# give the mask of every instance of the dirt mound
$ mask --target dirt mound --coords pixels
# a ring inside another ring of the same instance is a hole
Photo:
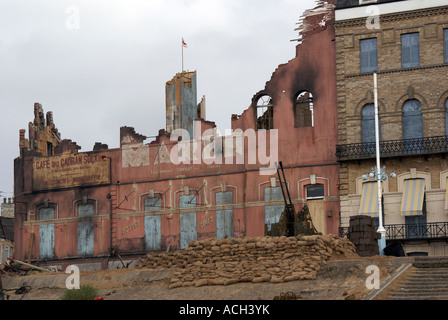
[[[209,285],[227,285],[240,282],[251,282],[255,283],[266,282],[278,283],[299,280],[311,280],[315,279],[319,270],[329,259],[350,258],[358,258],[355,247],[349,240],[332,235],[313,235],[298,237],[250,237],[235,239],[210,239],[191,242],[184,251],[148,254],[142,261],[139,268],[159,269],[173,269],[174,275],[170,281],[170,288],[194,286],[198,287]]]

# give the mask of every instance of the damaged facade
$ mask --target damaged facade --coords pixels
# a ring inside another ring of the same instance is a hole
[[[30,127],[29,138],[25,139],[25,130],[20,131],[20,155],[15,161],[15,258],[62,266],[75,257],[79,266],[83,259],[93,268],[108,268],[107,262],[116,252],[123,256],[142,254],[149,251],[185,249],[191,240],[252,236],[263,236],[272,223],[277,223],[284,208],[284,202],[274,162],[282,161],[288,186],[296,211],[308,204],[316,229],[324,234],[337,234],[339,225],[338,163],[335,153],[337,139],[336,76],[334,30],[331,23],[334,19],[335,0],[324,2],[324,10],[314,11],[302,20],[308,26],[301,34],[295,58],[277,68],[263,90],[255,94],[249,107],[240,115],[231,115],[232,135],[220,137],[214,123],[205,120],[205,97],[198,104],[196,90],[196,72],[182,72],[166,83],[166,126],[153,141],[147,142],[147,138],[130,127],[120,127],[120,147],[113,150],[98,142],[92,151],[79,153],[80,147],[70,140],[61,140],[51,117],[42,118],[43,111],[39,104],[34,105],[38,116]]]

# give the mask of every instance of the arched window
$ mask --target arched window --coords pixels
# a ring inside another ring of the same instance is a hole
[[[423,124],[422,109],[422,105],[420,101],[416,99],[412,99],[405,102],[403,108],[403,140],[414,139],[422,139],[424,135],[423,134]],[[406,142],[404,146],[405,150],[405,153],[419,153],[421,148],[421,144],[417,141],[411,141]]]
[[[299,128],[308,127],[314,127],[314,112],[313,97],[310,92],[305,91],[298,95],[296,99],[295,106],[295,127]]]
[[[257,129],[264,129],[266,130],[273,129],[273,106],[272,99],[269,95],[264,95],[259,98],[256,105]]]
[[[416,99],[412,99],[406,101],[403,107],[403,139],[416,139],[423,138],[423,124],[422,109],[422,105],[420,101]]]
[[[361,112],[362,116],[362,142],[364,143],[368,143],[375,142],[375,114],[374,103],[369,103],[371,104],[367,104],[363,107]],[[379,118],[379,138],[381,142],[381,122]]]

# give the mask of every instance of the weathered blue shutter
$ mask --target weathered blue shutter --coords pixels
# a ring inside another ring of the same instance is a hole
[[[268,231],[272,230],[270,228],[271,225],[279,222],[281,215],[284,210],[284,205],[269,205],[265,207],[265,224],[267,225]],[[283,200],[283,196],[282,192],[281,187],[269,187],[264,189],[264,200],[266,201]]]
[[[149,251],[161,250],[161,215],[156,215],[154,216],[145,216],[145,249]],[[144,201],[144,211],[156,211],[161,210],[161,199],[157,197],[147,198]]]
[[[416,67],[420,65],[419,42],[419,33],[412,33],[408,34],[402,34],[402,68]]]
[[[93,219],[94,211],[94,204],[80,204],[78,207],[78,217],[83,219],[78,220],[78,256],[90,256],[94,254],[94,223]]]
[[[226,209],[224,210],[216,210],[216,237],[219,239],[227,238],[231,238],[234,236],[233,229],[233,209]],[[215,196],[216,201],[216,205],[220,205],[233,204],[233,192],[218,192]]]
[[[55,242],[54,235],[55,237],[54,228],[54,224],[40,224],[39,227],[39,255],[40,259],[50,259],[54,257],[54,252]],[[54,215],[55,209],[53,208],[40,208],[39,211],[39,220],[53,220],[55,217],[55,213]]]
[[[371,39],[364,39],[360,41],[360,54],[361,72],[368,72],[377,71],[378,67],[377,50],[377,41],[376,37]]]
[[[197,240],[197,230],[196,215],[196,211],[192,212],[182,212],[180,215],[180,245],[181,249],[187,248],[190,242]],[[180,208],[196,208],[196,195],[184,195],[180,196],[179,203]]]
[[[160,214],[155,216],[145,216],[145,249],[149,251],[161,250],[161,218]]]
[[[423,125],[422,108],[422,104],[417,99],[413,99],[405,102],[403,109],[403,140],[412,139],[419,139],[423,138]],[[410,140],[404,142],[404,153],[419,153],[424,150],[421,150],[421,143],[418,141],[414,141]]]

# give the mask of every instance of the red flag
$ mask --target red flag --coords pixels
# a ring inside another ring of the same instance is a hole
[[[187,45],[182,37],[182,43],[183,47],[187,47]]]

